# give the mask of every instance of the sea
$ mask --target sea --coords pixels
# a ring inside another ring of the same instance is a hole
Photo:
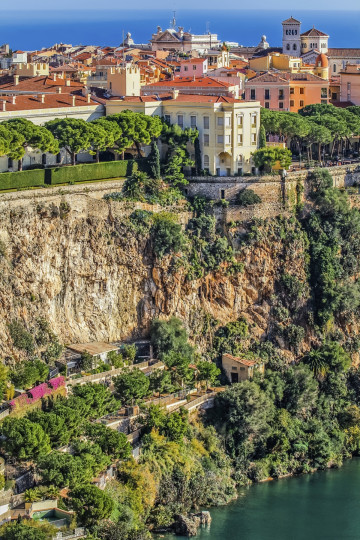
[[[74,45],[94,44],[104,46],[118,46],[122,41],[122,36],[130,31],[135,43],[148,43],[159,24],[163,29],[170,28],[170,21],[174,15],[171,10],[110,10],[103,9],[95,10],[57,10],[9,11],[2,9],[0,0],[0,44],[8,42],[13,50],[37,50],[58,43],[68,43]],[[201,34],[209,31],[218,34],[219,39],[238,43],[245,46],[257,45],[261,39],[264,34],[271,47],[281,46],[282,36],[281,21],[292,16],[302,21],[302,32],[314,27],[330,35],[329,47],[343,47],[360,48],[360,2],[359,11],[333,10],[310,11],[294,10],[227,10],[177,10],[176,15],[176,24],[193,33]]]
[[[195,540],[359,540],[360,536],[359,490],[360,480],[360,457],[348,461],[339,469],[323,471],[312,474],[286,478],[258,484],[240,489],[238,499],[226,506],[209,509],[212,517],[211,525],[200,529]],[[187,540],[183,537],[167,535],[165,540]]]

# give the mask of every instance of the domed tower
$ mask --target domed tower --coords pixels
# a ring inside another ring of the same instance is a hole
[[[316,59],[315,64],[314,74],[324,79],[328,80],[329,76],[329,65],[327,56],[322,53],[318,55]]]
[[[285,20],[282,22],[283,30],[283,41],[282,39],[283,47],[283,54],[285,54],[297,57],[301,56],[301,41],[300,37],[301,29],[301,22],[295,19],[291,16],[290,18]]]

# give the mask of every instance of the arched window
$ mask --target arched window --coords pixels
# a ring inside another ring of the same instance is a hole
[[[297,50],[297,45],[295,44],[293,44],[293,49],[294,51]]]
[[[243,162],[243,157],[240,153],[240,155],[238,155],[238,164],[242,164]]]
[[[290,44],[287,44],[286,49],[289,50],[290,50]]]
[[[336,64],[333,64],[333,72],[335,73],[337,69],[337,68]]]
[[[208,155],[204,155],[204,168],[209,168],[209,157]]]

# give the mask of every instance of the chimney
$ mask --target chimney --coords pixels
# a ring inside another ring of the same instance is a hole
[[[76,97],[74,94],[72,97],[72,106],[74,107],[76,103]]]
[[[53,77],[54,83],[57,79],[57,74],[55,73],[54,72]]]
[[[87,103],[90,103],[91,101],[91,95],[89,92],[87,95]]]
[[[66,87],[70,87],[71,85],[71,80],[69,79],[65,79],[65,83]]]
[[[45,103],[45,94],[41,94],[41,103]]]
[[[179,90],[175,89],[173,89],[172,92],[172,99],[177,99],[179,94]]]
[[[5,112],[6,110],[6,103],[8,103],[4,100],[3,102],[2,100],[2,111]]]
[[[16,97],[14,94],[12,97],[12,104],[15,105],[16,103]]]
[[[19,84],[19,75],[14,75],[14,84],[15,86]]]

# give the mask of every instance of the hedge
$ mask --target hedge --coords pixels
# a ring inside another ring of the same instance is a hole
[[[34,170],[14,172],[10,172],[0,173],[0,190],[15,189],[40,186],[44,185],[45,181],[45,173],[44,169],[34,169]]]
[[[68,166],[57,168],[46,169],[46,183],[51,185],[58,184],[63,184],[71,182],[78,182],[124,177],[131,175],[133,171],[137,169],[137,163],[132,160],[122,160],[118,161],[104,162],[99,163],[75,165],[76,166]]]

